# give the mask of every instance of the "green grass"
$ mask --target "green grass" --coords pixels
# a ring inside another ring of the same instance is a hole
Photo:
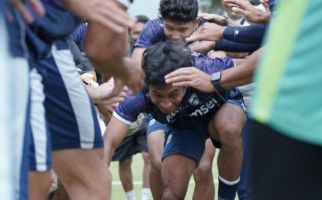
[[[141,154],[138,154],[133,157],[132,165],[133,181],[136,181],[136,184],[134,184],[134,187],[136,195],[136,200],[141,200],[140,199],[142,184],[139,184],[142,180],[143,160]],[[121,185],[118,173],[118,162],[112,162],[110,169],[111,169],[112,174],[113,178],[112,193],[112,200],[121,200],[125,199],[125,194]],[[217,182],[218,178],[217,163],[216,165],[217,156],[214,160],[213,167],[213,172],[215,184],[216,192],[218,187]],[[191,180],[192,184],[191,182],[189,185],[188,191],[185,199],[189,200],[192,199],[192,195],[194,187],[194,183],[192,178]],[[216,156],[217,154],[219,152],[216,152]]]

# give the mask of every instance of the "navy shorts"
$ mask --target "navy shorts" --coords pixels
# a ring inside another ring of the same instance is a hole
[[[168,126],[165,132],[165,138],[164,149],[162,159],[172,155],[179,154],[189,157],[195,160],[197,165],[198,165],[204,152],[205,148],[205,140],[209,137],[208,133],[207,128],[208,123],[201,123],[197,126],[192,128],[179,128]]]
[[[186,128],[178,128],[170,126],[161,123],[156,120],[150,116],[147,118],[148,124],[147,131],[147,135],[158,130],[163,130],[165,134],[165,140],[163,154],[162,159],[172,155],[179,154],[189,157],[195,160],[198,165],[203,154],[205,147],[205,140],[209,137],[207,128],[208,126],[208,120],[203,121],[199,123],[192,127]]]
[[[133,134],[124,138],[121,144],[115,151],[112,158],[112,161],[122,161],[126,159],[139,152],[146,152],[148,151],[147,144],[147,139],[146,130],[144,129],[145,130],[140,130]]]
[[[30,72],[31,103],[30,120],[31,128],[31,137],[29,155],[29,170],[42,172],[50,170],[52,166],[51,159],[51,143],[49,129],[46,121],[44,104],[45,96],[43,90],[42,77],[37,71],[34,67]]]
[[[161,130],[165,131],[167,128],[167,124],[163,124],[154,119],[151,115],[148,115],[148,117],[146,119],[148,123],[146,133],[148,135],[156,131]]]
[[[78,73],[71,53],[69,49],[60,49],[55,46],[53,46],[50,57],[38,63],[42,73],[44,86],[46,116],[49,128],[51,134],[52,148],[54,150],[78,148],[90,149],[103,147],[103,141],[94,104],[88,95],[84,86]]]

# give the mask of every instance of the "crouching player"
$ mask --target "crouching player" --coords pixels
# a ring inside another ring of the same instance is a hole
[[[242,102],[240,93],[236,90],[231,90],[220,93],[204,93],[189,87],[176,87],[165,83],[165,75],[179,68],[185,67],[194,66],[195,57],[188,52],[170,46],[166,43],[158,43],[144,51],[142,64],[145,75],[146,88],[135,96],[129,97],[117,107],[108,125],[104,139],[105,145],[104,158],[108,164],[111,159],[112,153],[126,135],[130,124],[136,120],[139,113],[144,112],[150,113],[152,117],[162,123],[166,124],[166,132],[161,171],[162,183],[164,187],[162,199],[184,199],[188,186],[189,181],[192,174],[198,165],[205,148],[205,141],[210,135],[212,139],[221,140],[218,134],[220,127],[213,121],[218,117],[216,112],[227,102],[237,104],[242,112]],[[200,65],[199,68],[208,73],[213,73],[230,67],[233,65],[222,65],[222,67],[214,60],[213,66],[205,65]],[[244,118],[237,124],[243,126]]]

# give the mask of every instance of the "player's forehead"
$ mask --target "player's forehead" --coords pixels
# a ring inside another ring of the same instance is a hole
[[[182,89],[182,87],[174,86],[171,84],[167,84],[163,86],[156,86],[150,85],[149,87],[149,91],[156,94],[164,95],[168,95],[176,92]]]

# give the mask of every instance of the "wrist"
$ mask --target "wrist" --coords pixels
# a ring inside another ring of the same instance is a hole
[[[214,72],[216,73],[212,73],[211,76],[210,80],[213,87],[215,91],[220,92],[221,92],[225,90],[220,83],[221,77],[221,72]]]
[[[216,42],[215,40],[212,44],[211,49],[214,50],[215,50],[216,46]]]
[[[218,40],[224,39],[224,33],[225,29],[224,25],[220,31],[219,30],[218,36]]]

